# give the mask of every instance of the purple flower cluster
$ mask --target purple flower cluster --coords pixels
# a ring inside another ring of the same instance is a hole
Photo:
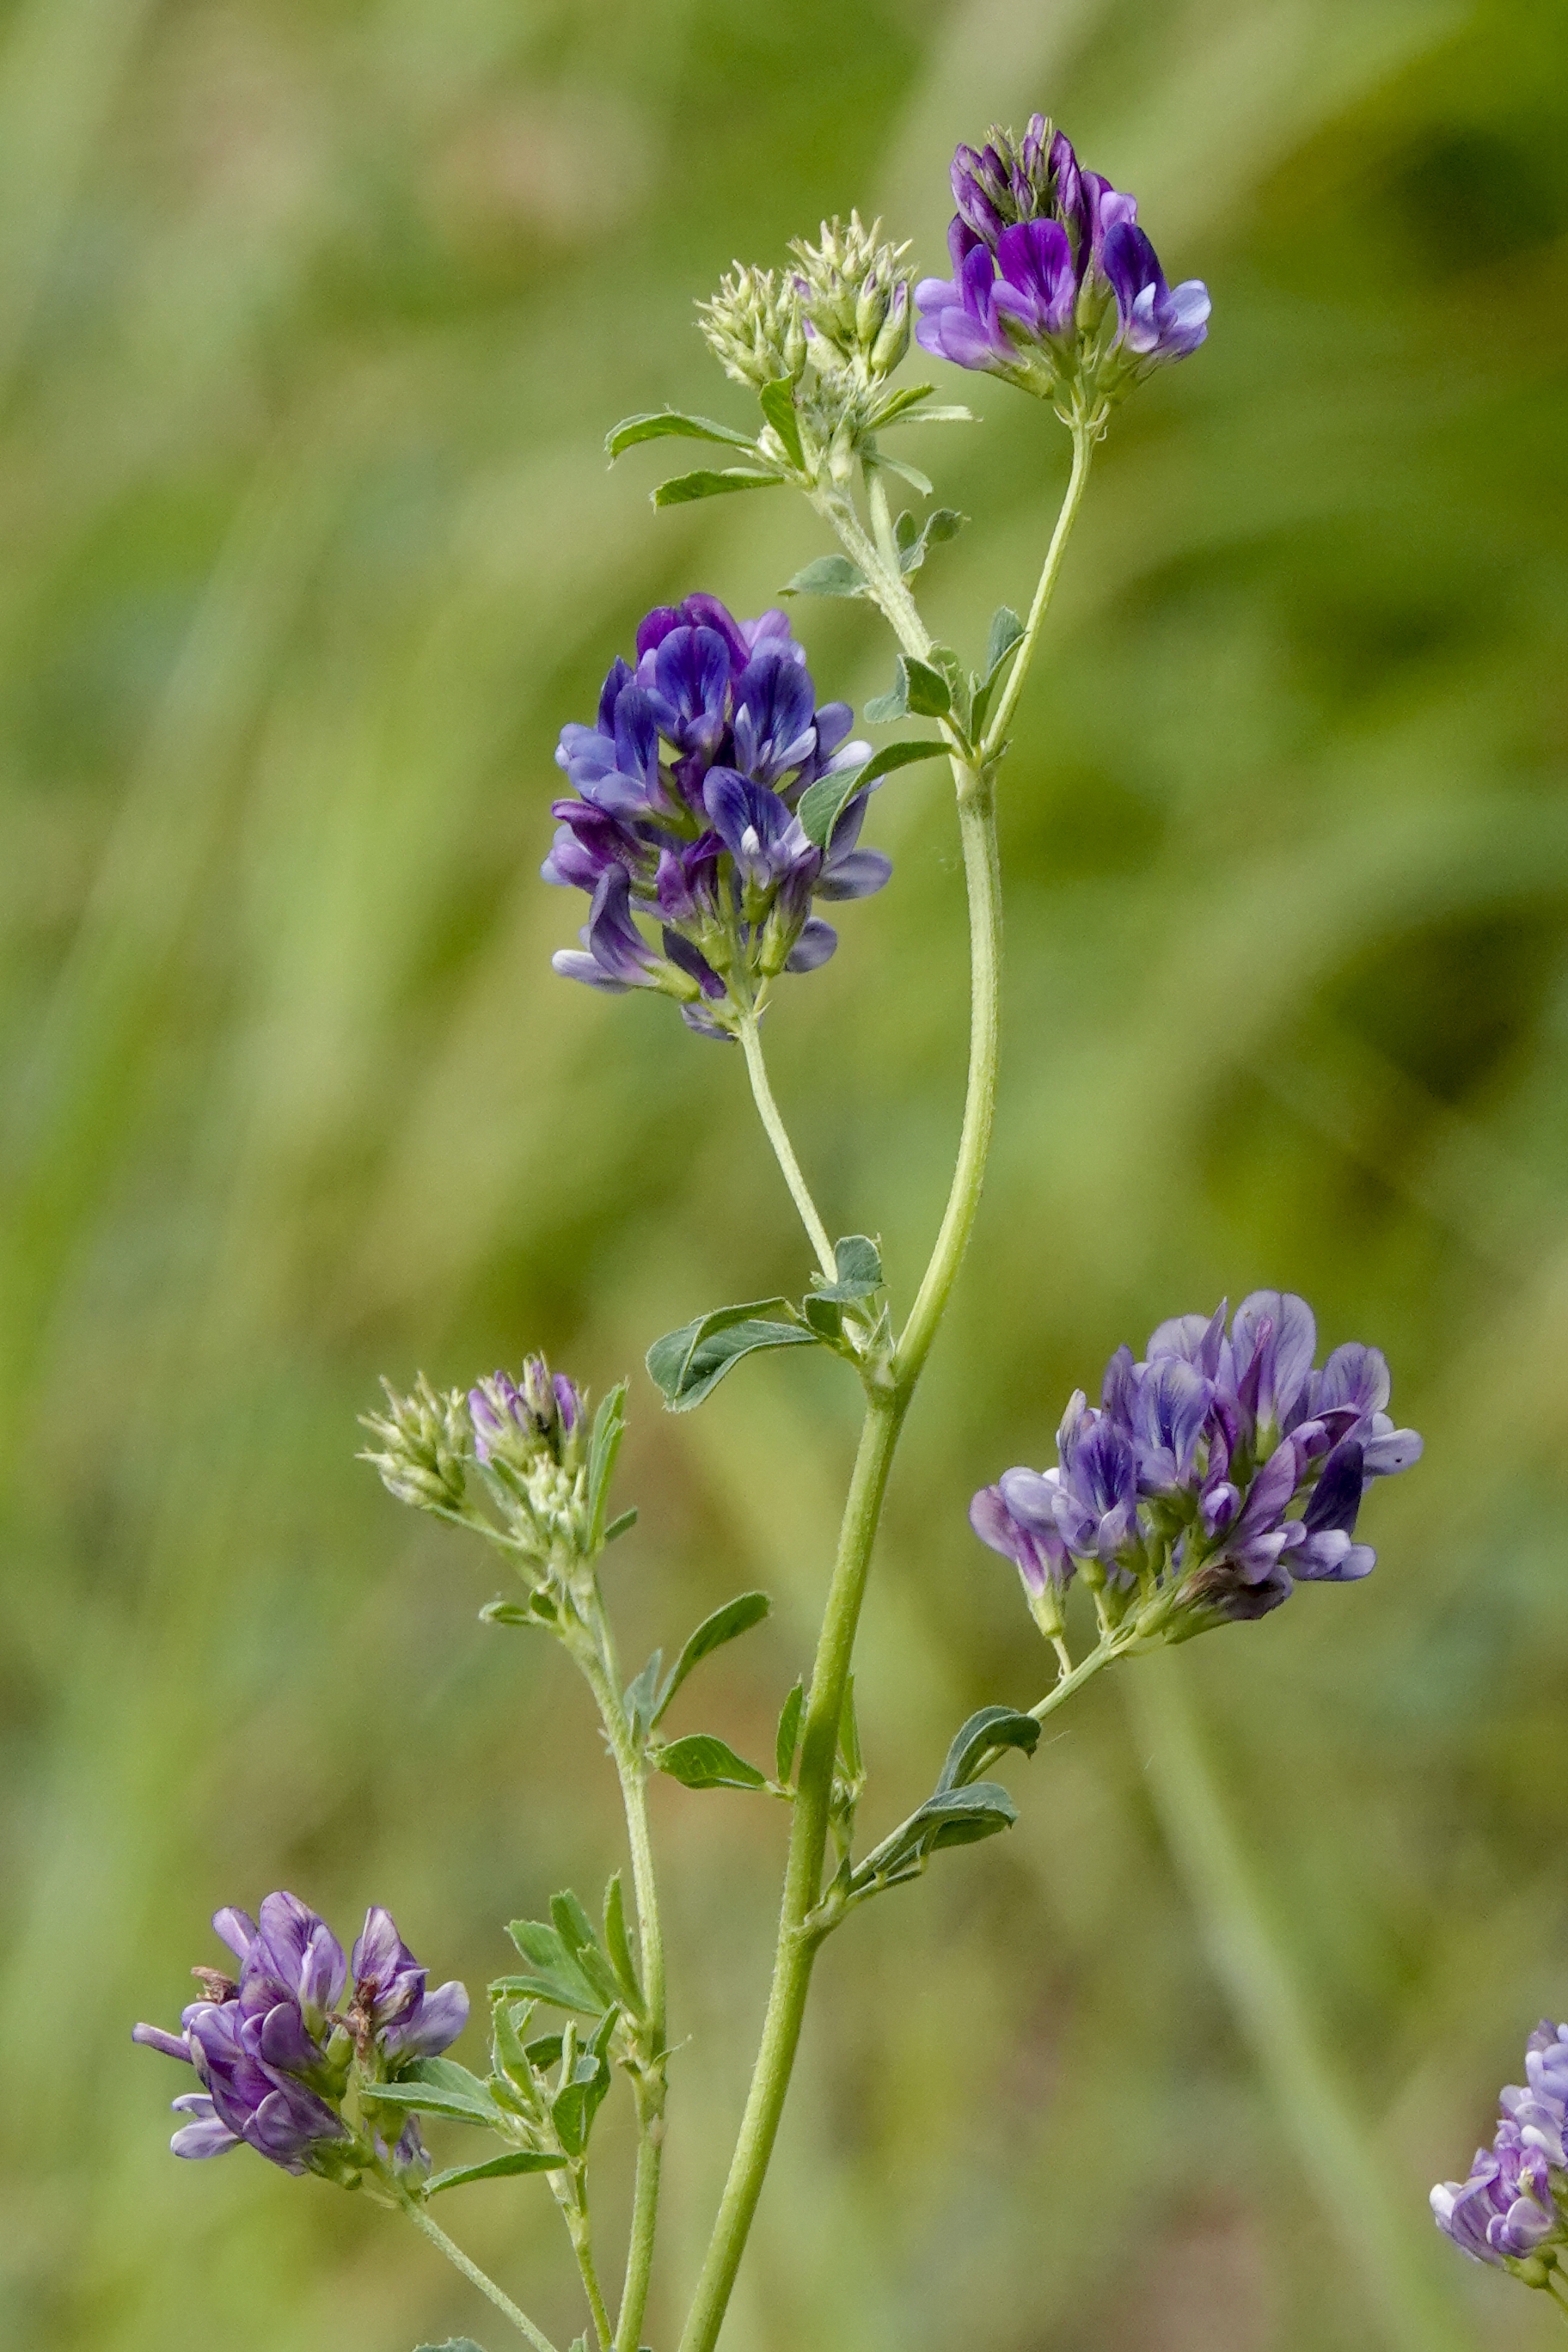
[[[1339,1348],[1315,1370],[1316,1325],[1310,1307],[1294,1294],[1260,1290],[1245,1300],[1226,1330],[1226,1306],[1162,1323],[1140,1362],[1124,1345],[1109,1362],[1099,1409],[1075,1392],[1058,1435],[1058,1466],[1041,1472],[1016,1466],[973,1498],[970,1521],[984,1541],[1016,1563],[1041,1625],[1058,1631],[1062,1595],[1079,1568],[1121,1620],[1139,1595],[1138,1626],[1170,1639],[1221,1621],[1257,1618],[1281,1603],[1300,1580],[1351,1581],[1369,1572],[1375,1554],[1354,1538],[1362,1498],[1373,1479],[1405,1469],[1420,1456],[1421,1440],[1389,1419],[1390,1372],[1380,1350],[1354,1343]]]
[[[1556,2257],[1552,2249],[1568,2242],[1568,2218],[1557,2202],[1552,2179],[1568,2169],[1568,2026],[1543,2020],[1527,2042],[1525,2086],[1508,2086],[1500,2093],[1500,2116],[1490,2148],[1478,2150],[1467,2181],[1440,2183],[1432,2189],[1430,2201],[1438,2227],[1472,2259],[1517,2271],[1531,2284],[1543,2285]]]
[[[424,2163],[417,2126],[410,2117],[395,2149],[361,2147],[341,2113],[353,2065],[367,2087],[412,2058],[439,2054],[458,2037],[468,2016],[468,1992],[458,1981],[427,1991],[426,1973],[402,1942],[389,1913],[373,1906],[348,1960],[327,1924],[290,1893],[278,1891],[263,1900],[258,1921],[233,1906],[216,1912],[213,1928],[240,1963],[237,1978],[198,1968],[205,1996],[184,2009],[179,2035],[143,2022],[133,2027],[133,2039],[192,2065],[203,2087],[172,2103],[188,2120],[173,2135],[172,2151],[187,2159],[216,2156],[244,2143],[289,2172],[321,2171],[344,2179],[378,2155],[404,2170]],[[353,1986],[346,2011],[338,2007]]]
[[[555,757],[578,795],[552,804],[559,826],[542,876],[592,896],[581,949],[554,955],[555,971],[610,992],[647,986],[677,997],[688,1024],[705,1035],[730,1035],[732,1020],[778,972],[811,971],[827,960],[837,943],[832,926],[811,913],[813,899],[854,899],[881,888],[891,871],[886,857],[857,846],[868,795],[850,799],[825,851],[806,835],[795,810],[816,779],[864,762],[870,747],[847,741],[854,713],[842,702],[817,707],[804,653],[781,610],[739,623],[715,597],[695,593],[678,606],[652,610],[637,627],[635,667],[618,657],[605,682],[595,726],[566,725]],[[639,926],[658,928],[657,946]]]
[[[952,180],[957,212],[948,230],[953,278],[926,279],[917,287],[918,340],[926,350],[968,369],[994,373],[1058,404],[1062,414],[1100,422],[1110,403],[1157,365],[1186,357],[1205,339],[1212,303],[1201,280],[1169,288],[1153,248],[1137,221],[1137,200],[1079,165],[1066,136],[1036,113],[1021,141],[995,128],[983,152],[961,145],[952,159]]]

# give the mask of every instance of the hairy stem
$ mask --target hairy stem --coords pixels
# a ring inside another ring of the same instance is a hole
[[[566,2222],[601,2352],[611,2352],[614,2332],[599,2280],[593,2245],[584,2166],[580,2162],[571,2167],[568,2184],[557,2193]],[[557,2176],[552,2174],[552,2186]]]
[[[534,2347],[534,2352],[556,2352],[551,2341],[482,2270],[458,2247],[408,2193],[400,2191],[403,2206],[415,2224],[463,2275],[502,2313]]]
[[[1005,740],[1033,656],[1036,646],[1059,573],[1068,539],[1087,483],[1094,443],[1093,434],[1081,423],[1073,428],[1073,456],[1069,478],[1020,643],[1002,694],[980,749],[982,763],[992,761]]]
[[[594,1649],[582,1662],[600,1712],[621,1786],[631,1859],[642,1984],[647,2005],[647,2071],[634,2077],[638,2134],[631,2230],[618,2316],[614,2330],[604,2332],[604,2343],[620,2352],[637,2352],[648,2295],[658,2212],[664,2136],[664,2065],[667,2032],[665,1961],[647,1801],[647,1766],[636,1742],[620,1696],[620,1673],[612,1631],[601,1600],[595,1592],[593,1614]]]
[[[774,1970],[762,2041],[730,2174],[681,2342],[681,2352],[709,2352],[719,2334],[772,2152],[795,2055],[817,1942],[805,1925],[819,1894],[842,1705],[878,1521],[903,1413],[901,1402],[885,1393],[873,1393],[868,1403],[841,1528],[837,1554],[813,1669],[791,1830]]]
[[[798,1162],[769,1083],[755,1013],[749,1009],[741,1014],[737,1025],[758,1112],[785,1181],[823,1271],[829,1283],[838,1278],[834,1249]]]

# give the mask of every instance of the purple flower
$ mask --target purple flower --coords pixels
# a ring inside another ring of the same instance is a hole
[[[372,1909],[352,1958],[353,1999],[345,2014],[337,2011],[349,1987],[351,1967],[326,1923],[291,1894],[278,1892],[264,1899],[258,1920],[232,1907],[215,1915],[214,1928],[241,1964],[237,1980],[204,1968],[195,1971],[209,1995],[185,2008],[179,2036],[143,2023],[133,2028],[132,2040],[191,2065],[202,2088],[175,2098],[174,2110],[186,2118],[171,2140],[175,2155],[205,2158],[245,2144],[289,2172],[317,2171],[350,2183],[368,2166],[385,2162],[405,2172],[426,2163],[416,2126],[411,2118],[390,2150],[374,2133],[355,2134],[341,2111],[352,2080],[366,2092],[411,2058],[437,2054],[454,2040],[468,2018],[468,1994],[456,1982],[427,1993],[425,1972],[403,1945],[387,1913]]]
[[[542,1450],[553,1463],[574,1465],[585,1417],[584,1399],[574,1381],[563,1374],[552,1374],[543,1356],[534,1355],[525,1359],[518,1381],[500,1370],[468,1392],[469,1415],[478,1459],[489,1464],[496,1454],[515,1455],[525,1465]]]
[[[701,593],[648,613],[637,628],[635,666],[617,658],[605,680],[595,724],[563,727],[556,757],[576,794],[552,804],[558,829],[542,873],[550,883],[584,889],[592,902],[579,948],[556,953],[554,970],[610,994],[647,987],[677,998],[690,1027],[718,1038],[733,1034],[733,1004],[759,1006],[776,974],[816,969],[837,944],[832,927],[811,914],[812,899],[863,898],[884,885],[891,870],[884,856],[857,847],[867,795],[848,803],[825,852],[806,836],[796,814],[803,793],[821,776],[853,772],[869,758],[869,745],[849,740],[854,713],[842,702],[817,707],[804,654],[781,610],[738,622],[717,599]]]
[[[1466,2181],[1440,2183],[1431,2190],[1430,2202],[1438,2226],[1470,2259],[1511,2270],[1531,2285],[1544,2287],[1559,2247],[1568,2242],[1568,2221],[1553,2192],[1552,2173],[1564,2170],[1568,2126],[1568,2027],[1543,2021],[1530,2038],[1526,2053],[1527,2086],[1507,2086],[1500,2095],[1500,2118],[1490,2147],[1478,2150]]]
[[[465,1987],[456,1980],[426,1992],[426,1972],[401,1939],[389,1912],[373,1906],[353,1948],[351,1964],[355,1986],[349,2019],[356,2032],[371,2039],[389,2064],[440,2054],[456,2040],[467,2022],[469,2005]]]
[[[1316,1324],[1306,1301],[1289,1292],[1253,1292],[1228,1322],[1225,1301],[1212,1316],[1184,1315],[1158,1325],[1141,1361],[1124,1346],[1109,1361],[1098,1409],[1075,1393],[1058,1435],[1058,1466],[1039,1472],[1016,1467],[974,1498],[970,1519],[982,1539],[1016,1561],[1032,1595],[1048,1573],[1064,1588],[1076,1564],[1088,1571],[1111,1630],[1126,1622],[1129,1639],[1180,1640],[1214,1623],[1260,1617],[1284,1601],[1299,1581],[1351,1582],[1371,1571],[1375,1554],[1355,1539],[1359,1512],[1372,1479],[1410,1466],[1422,1449],[1415,1432],[1395,1429],[1384,1409],[1391,1392],[1386,1362],[1375,1349],[1345,1345],[1315,1371]],[[1568,2081],[1568,2053],[1552,2061]]]
[[[1069,141],[1037,113],[1021,139],[995,128],[983,151],[960,145],[951,170],[956,213],[948,231],[952,277],[926,278],[915,289],[921,347],[964,368],[996,373],[1052,402],[1068,420],[1100,431],[1111,405],[1159,364],[1185,357],[1205,339],[1211,306],[1206,289],[1195,279],[1170,289],[1148,237],[1136,223],[1137,201],[1079,165]]]

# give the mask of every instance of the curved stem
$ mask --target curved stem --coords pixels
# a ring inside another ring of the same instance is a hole
[[[801,1170],[769,1083],[755,1013],[748,1008],[738,1016],[737,1027],[758,1112],[806,1232],[828,1282],[837,1281],[837,1272],[835,1251]]]
[[[758,2058],[726,2187],[681,2342],[681,2352],[708,2352],[718,2336],[765,2175],[788,2088],[818,1941],[805,1924],[817,1899],[827,1831],[841,1711],[875,1533],[905,1406],[897,1397],[874,1392],[868,1405],[813,1670],[793,1815],[773,1978]]]
[[[958,788],[959,818],[968,893],[972,950],[971,1034],[966,1097],[958,1160],[937,1241],[895,1354],[895,1378],[906,1397],[919,1379],[959,1271],[977,1213],[993,1124],[1000,1043],[1001,883],[993,785],[989,773],[973,770],[954,756],[952,763]]]
[[[665,1959],[647,1801],[647,1770],[620,1698],[620,1674],[613,1635],[602,1601],[595,1591],[592,1615],[595,1646],[580,1662],[598,1706],[621,1786],[630,1853],[648,2050],[647,2073],[634,2076],[638,2133],[631,2231],[619,2310],[615,2330],[604,2332],[604,2343],[620,2352],[637,2352],[649,2290],[665,2132],[663,2068],[666,2050],[667,2010]]]
[[[1069,478],[1021,640],[1000,699],[980,748],[982,762],[992,761],[1005,740],[1026,679],[1037,638],[1058,577],[1068,541],[1087,483],[1095,436],[1084,424],[1073,426],[1073,457]]]
[[[406,2192],[400,2192],[403,2208],[421,2231],[440,2250],[447,2259],[523,2334],[534,2347],[534,2352],[556,2352],[551,2341],[492,2280],[488,2277]]]

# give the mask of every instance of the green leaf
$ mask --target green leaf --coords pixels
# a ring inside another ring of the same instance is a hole
[[[552,2103],[551,2116],[564,2149],[574,2158],[585,2151],[595,2116],[612,2083],[606,2053],[620,2011],[611,2008],[601,2021],[587,2049],[573,2058],[567,2079]],[[563,2039],[563,2066],[575,2047],[571,2028]]]
[[[976,422],[975,415],[965,405],[955,404],[934,404],[931,405],[912,406],[903,411],[894,420],[885,417],[879,421],[878,429],[889,423]],[[889,461],[880,455],[878,461],[885,465]]]
[[[606,2003],[602,1981],[566,1943],[557,1926],[521,1920],[510,1923],[508,1932],[529,1968],[529,1974],[498,1979],[489,1990],[541,2000],[562,2009],[598,2016]],[[609,2000],[619,1997],[612,1990]]]
[[[802,1300],[802,1311],[805,1320],[825,1344],[837,1347],[843,1338],[843,1308],[839,1302],[817,1293],[810,1293]]]
[[[997,1783],[983,1781],[935,1793],[855,1869],[852,1885],[860,1891],[917,1874],[931,1853],[946,1847],[975,1842],[1013,1826],[1017,1811],[1008,1792]]]
[[[531,1606],[499,1597],[482,1607],[478,1613],[480,1621],[488,1623],[508,1625],[537,1625],[541,1620]]]
[[[715,1735],[695,1734],[676,1740],[659,1749],[653,1759],[659,1769],[693,1790],[726,1787],[751,1790],[766,1787],[765,1776]]]
[[[927,383],[906,386],[889,394],[872,413],[868,422],[869,430],[877,430],[895,421],[906,412],[929,397],[936,387]]]
[[[621,1514],[604,1529],[604,1542],[607,1545],[632,1529],[637,1522],[638,1513],[637,1507],[632,1507]]]
[[[662,1664],[662,1649],[656,1649],[645,1666],[627,1687],[624,1696],[624,1703],[638,1733],[644,1737],[651,1727]]]
[[[755,447],[750,436],[714,421],[697,415],[667,409],[658,412],[644,413],[624,419],[606,436],[605,449],[612,461],[636,444],[664,437],[690,437],[721,443],[750,451]]]
[[[553,2152],[517,2149],[474,2165],[448,2169],[433,2176],[427,2182],[426,2193],[429,2195],[473,2181],[560,2168],[567,2162],[566,2157]]]
[[[1024,625],[1016,612],[1005,604],[998,608],[990,624],[985,655],[988,679],[1024,637]]]
[[[398,2082],[366,2086],[364,2096],[372,2101],[422,2114],[436,2115],[496,2128],[506,2120],[486,2084],[462,2066],[443,2057],[416,2060]]]
[[[860,792],[899,768],[946,754],[947,745],[937,739],[910,739],[884,745],[858,768],[834,772],[816,781],[802,797],[796,811],[805,833],[820,847],[826,848],[848,803]]]
[[[806,470],[801,441],[793,380],[786,378],[773,381],[761,388],[759,398],[764,415],[777,436],[792,463],[803,473]]]
[[[868,1236],[856,1234],[841,1238],[834,1244],[837,1278],[833,1284],[825,1283],[820,1276],[814,1277],[817,1297],[850,1303],[870,1297],[882,1287],[884,1276],[878,1244]]]
[[[784,485],[784,476],[752,468],[732,467],[717,471],[700,470],[664,481],[651,494],[653,504],[659,509],[716,496]]]
[[[795,1759],[799,1741],[801,1721],[804,1706],[804,1682],[798,1678],[787,1696],[779,1718],[775,1746],[776,1779],[781,1785],[791,1781]]]
[[[595,1547],[605,1538],[604,1523],[609,1488],[625,1429],[626,1381],[621,1381],[603,1398],[595,1412],[589,1447],[587,1492],[591,1547]]]
[[[660,1694],[651,1723],[657,1726],[686,1677],[701,1660],[766,1618],[772,1605],[768,1595],[761,1591],[750,1591],[737,1596],[704,1620],[688,1639]]]
[[[981,1708],[968,1719],[954,1737],[935,1789],[939,1794],[969,1782],[990,1749],[1013,1748],[1032,1757],[1040,1737],[1041,1724],[1032,1716],[1004,1706],[994,1705]]]
[[[425,2345],[416,2347],[416,2352],[482,2352],[482,2348],[472,2338],[465,2337],[446,2339],[439,2345]]]
[[[907,699],[909,710],[916,716],[944,716],[952,708],[952,691],[949,680],[940,669],[911,656],[900,656],[907,677]]]
[[[531,2067],[522,2038],[532,2012],[532,2003],[525,2004],[520,2013],[515,2013],[510,2000],[496,2000],[492,2007],[492,2062],[496,2071],[508,2076],[530,2099],[534,2095]]]
[[[635,1963],[626,1926],[622,1884],[618,1872],[611,1875],[606,1889],[604,1912],[604,1945],[629,2013],[640,2018],[646,2011],[646,2000]]]
[[[601,2011],[618,2004],[622,1995],[614,1969],[598,1942],[596,1932],[582,1903],[570,1889],[552,1896],[551,1910],[555,1928],[572,1960],[598,1996],[595,2008]]]
[[[815,560],[795,574],[780,593],[786,595],[805,594],[826,597],[857,598],[868,594],[868,584],[864,573],[844,554],[829,554]]]
[[[663,1393],[668,1410],[683,1412],[700,1404],[739,1360],[756,1350],[817,1342],[817,1336],[804,1324],[788,1302],[780,1297],[711,1311],[655,1342],[647,1353],[647,1371]]]
[[[942,508],[933,511],[918,535],[911,535],[907,545],[900,542],[900,564],[905,576],[911,575],[920,570],[932,547],[953,539],[968,519],[957,510]]]
[[[526,2055],[531,2067],[541,2073],[558,2063],[562,2055],[563,2044],[563,2035],[558,2032],[533,2038],[526,2046]]]
[[[921,496],[928,497],[932,494],[933,485],[929,478],[921,470],[905,461],[891,457],[879,449],[874,462],[882,469],[898,477],[908,483]]]
[[[872,725],[891,724],[909,714],[908,681],[903,659],[900,656],[892,688],[880,696],[871,698],[863,706],[862,718]]]

